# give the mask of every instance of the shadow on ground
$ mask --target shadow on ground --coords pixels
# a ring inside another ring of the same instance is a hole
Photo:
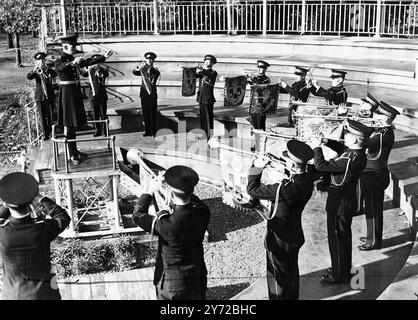
[[[227,300],[231,298],[246,288],[251,284],[247,282],[243,283],[230,285],[211,287],[207,288],[206,295],[206,299],[209,300]]]
[[[254,212],[246,212],[231,208],[231,207],[223,203],[221,197],[215,197],[217,198],[207,199],[202,200],[211,208],[211,221],[209,227],[209,231],[210,235],[209,240],[211,242],[222,241],[227,239],[226,234],[230,232],[249,227],[259,223],[263,221],[260,215]]]

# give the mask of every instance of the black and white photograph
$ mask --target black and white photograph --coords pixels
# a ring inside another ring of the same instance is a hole
[[[139,309],[153,305],[152,316],[174,318],[258,317],[275,301],[356,300],[418,300],[418,1],[414,0],[88,0],[0,0],[0,264],[0,300],[137,301]]]

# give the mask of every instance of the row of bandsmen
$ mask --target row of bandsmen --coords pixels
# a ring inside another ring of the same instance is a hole
[[[34,69],[28,73],[27,78],[36,80],[35,99],[42,121],[43,135],[46,140],[50,138],[53,121],[53,113],[55,102],[55,96],[53,86],[54,78],[59,76],[58,124],[65,127],[65,134],[68,139],[76,139],[76,129],[84,126],[87,122],[80,82],[80,75],[88,77],[89,85],[88,96],[95,120],[107,120],[107,96],[105,84],[106,79],[109,75],[108,70],[101,65],[111,53],[104,55],[95,54],[88,58],[74,57],[77,52],[77,36],[72,35],[60,38],[62,45],[63,54],[55,61],[55,69],[48,67],[45,59],[47,54],[41,51],[35,55],[36,64]],[[296,101],[306,102],[310,93],[324,97],[329,104],[339,105],[347,102],[347,94],[343,84],[346,72],[332,69],[332,86],[328,89],[321,88],[317,81],[306,76],[308,69],[301,67],[296,67],[296,81],[290,86],[282,80],[280,90],[290,94],[291,100]],[[157,82],[160,77],[160,72],[154,66],[154,62],[157,56],[154,52],[148,52],[144,55],[145,61],[133,70],[133,74],[141,77],[141,83],[140,94],[145,131],[144,136],[155,136],[157,129]],[[200,124],[208,139],[213,135],[214,122],[214,115],[213,108],[216,101],[214,95],[214,86],[219,74],[212,67],[218,62],[215,56],[209,54],[204,57],[204,65],[196,67],[197,77],[201,79],[197,96],[200,112]],[[266,70],[270,66],[266,61],[257,60],[258,75],[254,76],[247,75],[247,83],[252,84],[267,84],[271,82],[270,78],[266,75]],[[76,142],[68,143],[70,160],[75,166],[86,155],[77,149]],[[266,115],[251,115],[251,122],[254,128],[265,130],[266,124]],[[95,136],[105,135],[105,128],[103,123],[95,123]],[[289,110],[288,124],[293,126],[292,111],[297,109],[297,105],[291,104]]]
[[[299,299],[299,279],[298,256],[300,248],[304,243],[301,216],[305,206],[311,197],[315,182],[320,175],[330,174],[330,182],[326,204],[328,240],[331,260],[331,266],[321,278],[322,283],[337,284],[350,281],[352,262],[352,245],[351,222],[357,206],[356,189],[359,178],[365,196],[367,228],[367,236],[361,250],[380,249],[382,244],[383,210],[384,191],[389,182],[387,162],[394,140],[394,133],[391,124],[398,112],[386,103],[378,102],[372,116],[386,123],[390,127],[375,132],[358,121],[348,120],[342,145],[339,141],[312,138],[308,144],[297,140],[291,140],[287,143],[285,152],[278,156],[286,160],[287,166],[293,173],[291,178],[269,185],[261,184],[261,173],[269,160],[262,158],[256,159],[249,171],[247,191],[253,198],[272,200],[265,241],[268,291],[270,299]],[[4,267],[3,286],[3,299],[61,299],[60,294],[53,281],[50,259],[50,243],[70,224],[70,217],[66,211],[48,198],[40,196],[38,184],[31,175],[24,173],[12,173],[0,179],[0,198],[5,204],[0,210],[0,250]],[[173,166],[164,173],[165,182],[171,191],[172,203],[170,210],[162,210],[155,216],[148,212],[158,185],[156,181],[150,183],[145,193],[140,196],[132,216],[133,221],[143,229],[158,236],[159,243],[154,276],[157,298],[163,300],[206,299],[207,273],[202,242],[210,220],[210,210],[193,192],[200,178],[193,169],[183,166]],[[338,158],[326,161],[320,147],[324,143],[338,153]],[[37,208],[43,208],[48,218],[39,219]],[[313,166],[307,163],[313,159]]]

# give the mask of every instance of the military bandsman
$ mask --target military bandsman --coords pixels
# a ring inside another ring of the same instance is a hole
[[[0,250],[2,257],[4,274],[3,279],[3,299],[8,300],[60,300],[61,296],[54,280],[54,276],[51,272],[50,251],[50,243],[70,224],[70,217],[64,209],[57,205],[49,198],[40,196],[38,183],[32,175],[19,172],[8,174],[0,180],[0,199],[5,203],[5,207],[0,207],[1,216],[0,223]]]
[[[80,78],[81,68],[87,67],[105,61],[107,57],[101,55],[94,59],[90,58],[85,59],[81,57],[73,57],[77,52],[76,48],[77,44],[77,35],[65,36],[60,38],[63,49],[63,54],[55,61],[55,69],[60,80],[59,84],[60,90],[59,95],[58,124],[64,126],[65,134],[66,138],[70,140],[76,139],[76,129],[84,126],[87,122],[80,82]],[[76,142],[69,142],[68,148],[70,160],[73,165],[78,165],[81,159],[86,157],[87,154],[80,152],[77,148]]]
[[[39,52],[34,55],[36,62],[35,68],[27,74],[27,79],[31,80],[35,79],[36,83],[34,97],[35,103],[41,118],[42,129],[43,133],[43,140],[49,140],[52,130],[53,118],[53,112],[55,105],[55,95],[53,83],[57,75],[57,73],[45,63],[47,54],[44,52]]]
[[[82,70],[82,75],[89,78],[89,86],[90,84],[88,95],[91,107],[93,112],[94,120],[107,120],[107,102],[108,98],[106,90],[106,80],[109,75],[107,68],[103,67],[100,62],[98,63],[90,66]],[[106,135],[104,123],[94,123],[95,129],[94,137],[102,135]],[[97,58],[100,61],[101,55],[95,53],[91,58],[95,62]]]
[[[361,176],[360,182],[361,188],[361,192],[364,198],[367,229],[367,236],[360,239],[366,242],[358,247],[360,250],[365,251],[380,249],[382,245],[383,227],[383,213],[384,191],[388,187],[390,179],[389,171],[387,165],[389,156],[393,146],[395,138],[392,122],[399,113],[396,109],[391,106],[384,101],[380,101],[380,103],[373,113],[373,118],[381,121],[385,127],[376,129],[362,147],[366,148],[367,164]]]
[[[270,84],[271,80],[266,74],[267,69],[271,65],[267,62],[262,60],[258,60],[257,63],[258,71],[258,75],[256,76],[251,76],[247,75],[247,81],[250,85],[259,84]],[[264,114],[252,114],[251,117],[251,122],[253,126],[255,129],[266,130],[266,115]]]
[[[200,119],[201,129],[205,131],[207,139],[208,141],[213,133],[214,123],[214,112],[213,108],[216,101],[214,94],[214,88],[218,75],[218,73],[211,68],[218,62],[215,56],[209,54],[204,57],[204,67],[198,65],[196,70],[197,76],[200,80],[199,87],[197,94],[197,102],[199,103],[200,115]]]
[[[157,102],[158,98],[157,89],[157,82],[160,77],[160,71],[154,67],[154,62],[157,56],[154,52],[148,52],[144,54],[145,61],[141,65],[136,67],[133,71],[133,74],[137,76],[141,76],[140,96],[143,115],[144,125],[145,129],[144,136],[155,136],[157,129],[156,119],[157,115]]]
[[[154,282],[158,300],[204,300],[206,296],[207,274],[202,243],[210,220],[210,210],[197,196],[193,195],[194,189],[199,179],[198,175],[193,169],[183,166],[173,166],[166,171],[164,175],[165,182],[170,190],[172,198],[172,205],[170,210],[162,210],[155,216],[148,213],[153,198],[153,194],[158,187],[157,183],[151,183],[146,193],[140,197],[134,210],[132,219],[141,228],[158,236],[158,249],[154,277]]]
[[[267,225],[267,231],[264,243],[267,257],[267,278],[269,300],[296,300],[299,296],[299,280],[298,253],[304,242],[304,238],[301,221],[301,217],[304,207],[311,197],[313,190],[313,183],[315,179],[315,171],[307,171],[307,162],[312,159],[314,155],[312,149],[306,144],[297,140],[289,140],[287,144],[287,150],[283,154],[289,169],[294,172],[289,179],[285,179],[274,184],[266,185],[261,183],[262,172],[268,161],[262,158],[257,159],[249,170],[247,191],[253,198],[271,200],[270,216]]]
[[[306,78],[306,76],[308,69],[302,67],[296,66],[295,69],[295,74],[297,77],[296,81],[290,87],[283,79],[280,84],[281,86],[281,93],[288,93],[290,96],[289,110],[288,117],[288,122],[289,126],[294,126],[293,119],[293,112],[296,112],[298,105],[291,102],[298,101],[305,102],[308,100],[311,89],[311,80]]]
[[[371,133],[371,129],[359,122],[352,120],[348,120],[344,137],[344,144],[333,140],[328,140],[326,145],[338,153],[339,157],[328,161],[325,160],[321,147],[320,147],[324,140],[320,138],[311,138],[314,154],[314,162],[316,169],[320,172],[327,172],[331,174],[331,183],[328,190],[328,195],[326,205],[328,241],[330,252],[332,267],[320,278],[324,283],[335,284],[349,282],[351,278],[352,254],[352,237],[351,228],[352,218],[356,211],[357,207],[357,196],[356,192],[358,180],[367,163],[366,155],[363,145]]]
[[[320,86],[316,80],[312,80],[311,93],[316,96],[324,97],[329,105],[337,105],[337,106],[346,104],[348,96],[345,88],[344,87],[344,83],[346,72],[341,70],[332,69],[332,73],[330,77],[332,80],[331,88],[325,89]]]

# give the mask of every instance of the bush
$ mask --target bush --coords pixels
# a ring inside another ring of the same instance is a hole
[[[119,236],[118,238],[110,240],[97,240],[85,242],[80,239],[72,239],[54,243],[51,249],[51,258],[52,264],[58,274],[59,278],[96,273],[111,272],[122,271],[151,265],[154,261],[155,255],[155,251],[148,246],[137,243],[131,236]]]

